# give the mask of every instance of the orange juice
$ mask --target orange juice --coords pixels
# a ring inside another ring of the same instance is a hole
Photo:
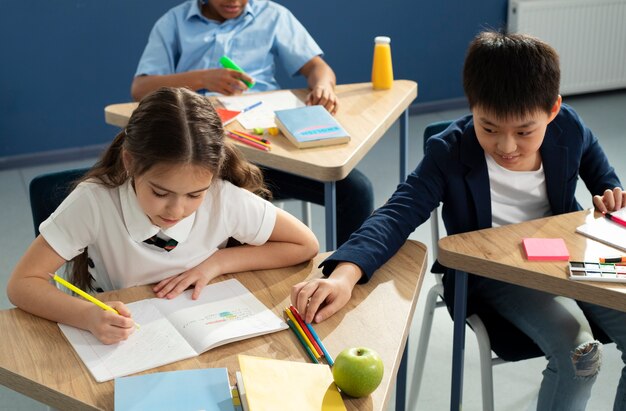
[[[393,73],[390,44],[390,38],[385,36],[379,36],[375,38],[375,44],[372,71],[372,84],[374,89],[390,89],[393,84]]]

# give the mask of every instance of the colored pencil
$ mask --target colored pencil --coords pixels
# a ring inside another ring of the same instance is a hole
[[[268,145],[272,143],[269,140],[261,138],[262,137],[257,136],[247,133],[237,130],[230,130],[230,132],[240,136],[241,137],[243,137],[251,139]]]
[[[297,330],[295,325],[289,317],[286,321],[289,326],[294,333],[297,337],[301,344],[304,348],[314,363],[318,364],[319,362],[307,344],[304,340],[301,334]]]
[[[292,313],[300,326],[303,330],[307,336],[308,340],[311,342],[319,356],[324,356],[323,352],[309,330],[304,321],[297,310],[293,305],[289,305],[289,309]]]
[[[313,336],[314,339],[322,350],[329,366],[333,366],[334,362],[333,358],[330,355],[323,344],[321,340],[310,323],[306,323],[306,326],[310,331]]]
[[[118,311],[82,290],[55,274],[49,274],[53,280],[67,288],[92,303],[96,305],[102,309],[106,311],[110,311],[120,315]],[[139,324],[135,323],[136,327],[140,328]]]
[[[243,113],[253,109],[258,106],[262,104],[263,102],[261,101],[259,101],[255,103],[242,109],[241,112]]]
[[[241,132],[235,131],[229,131],[229,133],[233,134],[241,138],[243,138],[264,146],[270,148],[270,147],[269,143],[261,141],[260,139],[252,137],[249,136],[251,135],[242,134]]]
[[[305,342],[312,352],[316,358],[320,358],[320,356],[315,349],[315,348],[311,342],[308,338],[306,334],[295,318],[292,312],[287,308],[285,308],[285,312],[289,318],[294,324],[294,325],[302,337],[304,342]]]
[[[227,133],[227,135],[231,138],[240,142],[264,151],[271,151],[270,147],[263,145],[260,143],[251,141],[251,140],[244,138],[232,133]]]

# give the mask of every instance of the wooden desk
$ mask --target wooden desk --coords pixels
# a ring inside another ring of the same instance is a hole
[[[240,143],[236,143],[247,159],[254,163],[323,182],[325,183],[326,235],[326,249],[331,250],[336,249],[336,235],[335,182],[346,177],[400,116],[400,182],[405,180],[407,173],[408,138],[408,107],[417,96],[417,83],[406,80],[396,80],[391,90],[373,90],[370,83],[363,83],[340,85],[335,88],[340,106],[336,118],[351,136],[351,141],[346,144],[305,149],[298,149],[281,136],[276,138],[272,137],[272,152],[265,152]],[[105,108],[105,121],[109,124],[125,127],[137,103],[112,104]],[[304,100],[308,91],[304,89],[292,90],[300,99]],[[237,128],[242,129],[238,122],[227,125],[228,129]]]
[[[349,303],[337,314],[315,327],[317,332],[331,354],[335,356],[344,348],[362,345],[370,347],[377,351],[384,361],[385,370],[382,384],[371,396],[360,399],[345,399],[348,410],[385,410],[407,338],[426,264],[426,247],[420,243],[409,240],[396,255],[380,269],[369,283],[355,287]],[[0,383],[16,391],[61,410],[114,410],[114,382],[96,383],[62,335],[56,323],[33,316],[18,309],[0,310],[0,329],[5,330],[0,343]],[[289,329],[280,332],[253,338],[219,347],[194,358],[174,363],[145,372],[165,371],[214,367],[228,367],[231,383],[235,382],[235,371],[239,369],[237,355],[243,354],[305,362],[309,359]],[[288,304],[291,286],[303,279],[322,276],[317,267],[326,255],[320,255],[310,263],[282,269],[242,273],[223,277],[238,279],[268,307],[282,318],[282,309]],[[147,285],[106,293],[104,299],[117,299],[130,302],[155,296]]]
[[[576,233],[575,229],[590,219],[603,218],[589,210],[585,210],[526,222],[449,236],[440,240],[438,259],[444,266],[526,287],[572,298],[626,312],[626,284],[574,281],[568,279],[568,262],[527,261],[521,243],[523,237],[563,238],[570,253],[570,261],[597,261],[600,256],[622,254],[613,248]],[[456,276],[455,292],[454,337],[451,406],[452,411],[461,409],[462,397],[463,358],[467,285],[467,275],[459,272]]]

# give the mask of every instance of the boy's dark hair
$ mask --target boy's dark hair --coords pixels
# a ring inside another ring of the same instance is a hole
[[[491,31],[486,31],[478,34],[470,44],[465,60],[463,76],[463,84],[470,108],[478,107],[500,118],[521,117],[542,110],[549,114],[558,97],[560,80],[559,58],[556,50],[546,43],[532,36],[521,34],[508,34]]]

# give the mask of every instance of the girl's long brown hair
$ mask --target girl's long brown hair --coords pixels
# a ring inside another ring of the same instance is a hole
[[[215,176],[267,199],[271,198],[271,192],[265,187],[262,174],[259,168],[245,160],[237,148],[225,139],[222,123],[209,100],[189,90],[182,88],[162,88],[144,97],[132,114],[125,129],[120,132],[99,160],[76,184],[86,180],[90,180],[112,188],[122,185],[129,179],[143,174],[156,165],[166,163],[173,166],[185,164],[191,164],[205,168]],[[70,280],[80,288],[93,290],[93,284],[87,268],[88,260],[86,247],[83,253],[71,260]],[[128,153],[132,159],[130,169],[125,168],[122,158],[122,152]]]

